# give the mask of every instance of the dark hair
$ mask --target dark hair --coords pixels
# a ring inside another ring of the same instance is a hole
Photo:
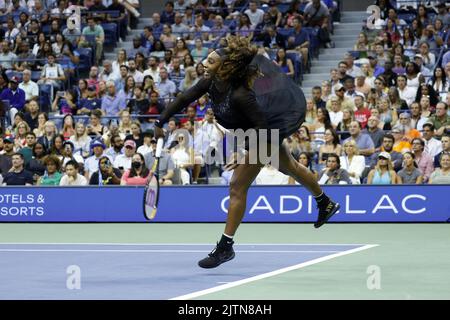
[[[389,134],[385,134],[383,137],[383,141],[385,138],[392,140],[390,141],[395,142],[395,139],[393,135],[388,133]]]
[[[42,157],[45,157],[46,156],[48,151],[47,152],[47,147],[45,146],[46,145],[40,142],[37,142],[32,148],[32,153],[34,158],[38,157],[37,156],[35,150],[37,145],[43,146],[42,147],[43,150]]]
[[[32,135],[33,136],[36,138],[36,136],[34,132],[30,131],[26,133],[26,136]]]
[[[316,109],[319,110],[321,110],[324,116],[324,125],[325,129],[333,129],[331,122],[330,116],[328,110],[324,107],[320,107]]]
[[[76,169],[78,170],[79,169],[79,165],[77,161],[73,160],[69,160],[66,164],[65,167],[69,166],[70,165],[71,165]]]
[[[338,170],[339,169],[341,165],[340,162],[340,157],[335,153],[331,153],[329,154],[327,159],[331,159],[329,158],[331,157],[335,158],[338,166]]]
[[[423,139],[419,138],[414,138],[412,141],[412,145],[415,141],[419,141],[421,145],[424,149],[425,145],[425,143]]]
[[[228,39],[228,46],[224,49],[219,49],[224,53],[217,53],[222,57],[222,62],[216,74],[217,78],[220,80],[228,82],[235,86],[244,85],[251,89],[253,81],[259,73],[258,68],[249,65],[257,53],[257,48],[250,44],[249,38],[236,36],[230,36]]]
[[[140,177],[145,177],[149,175],[149,171],[145,164],[145,160],[143,155],[141,153],[137,153],[134,155],[139,155],[140,159],[141,157],[142,164],[142,168]],[[130,179],[132,177],[138,176],[137,172],[135,171],[137,170],[132,167],[131,167],[129,175]]]
[[[314,173],[315,171],[313,169],[312,164],[312,160],[311,155],[307,152],[302,152],[298,155],[297,160],[298,161],[299,161],[301,156],[304,155],[307,159],[307,167],[310,171]]]
[[[65,139],[63,135],[61,134],[57,134],[59,135],[55,135],[52,139],[52,144],[51,144],[52,146],[50,152],[50,154],[58,154],[59,152],[60,151],[56,149],[55,145],[56,139],[60,138],[62,141],[62,143],[64,143]]]
[[[55,164],[57,171],[60,171],[61,165],[61,163],[58,157],[59,156],[53,155],[55,154],[51,154],[46,156],[43,162],[47,166],[52,163],[53,164]]]
[[[423,128],[427,127],[431,130],[433,131],[435,130],[435,126],[431,123],[427,122],[428,123],[423,124]]]
[[[16,152],[10,157],[17,156],[19,156],[23,161],[24,159],[24,155],[22,153]]]
[[[403,153],[403,156],[407,154],[411,156],[413,160],[415,160],[415,155],[414,153],[410,151],[407,151]],[[414,167],[418,168],[418,166],[416,162],[414,161],[413,162]]]

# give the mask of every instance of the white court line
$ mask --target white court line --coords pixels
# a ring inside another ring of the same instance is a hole
[[[129,253],[187,253],[205,253],[204,250],[147,250],[118,249],[120,250],[112,249],[0,249],[0,252],[106,252]],[[331,253],[342,252],[340,251],[323,251],[315,250],[317,251],[309,250],[247,250],[236,250],[236,252],[245,253]]]
[[[365,245],[361,247],[349,250],[344,251],[323,257],[312,260],[292,266],[280,269],[270,272],[248,278],[237,281],[232,282],[211,288],[172,298],[171,300],[185,300],[197,298],[202,296],[220,291],[238,286],[252,282],[260,280],[305,267],[329,260],[342,256],[347,255],[379,246],[378,244],[372,244],[370,245]]]
[[[68,243],[54,243],[46,242],[48,243],[22,242],[0,242],[0,245],[83,245],[114,246],[112,245],[121,246],[195,246],[193,245],[202,246],[215,246],[211,243],[85,243],[81,242],[75,243],[76,242]],[[357,243],[347,244],[337,243],[332,244],[324,243],[269,243],[265,244],[259,243],[240,243],[233,246],[297,246],[361,246],[366,245]]]

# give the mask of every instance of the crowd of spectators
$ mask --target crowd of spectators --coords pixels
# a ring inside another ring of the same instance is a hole
[[[0,178],[5,185],[108,185],[144,185],[154,159],[156,141],[153,137],[153,122],[171,100],[194,85],[204,74],[203,59],[215,48],[225,45],[228,33],[249,36],[259,48],[259,52],[272,60],[289,76],[298,81],[298,70],[308,70],[310,61],[317,47],[332,47],[333,17],[339,8],[337,2],[310,0],[300,1],[186,0],[168,1],[162,11],[152,15],[152,24],[145,27],[141,35],[133,38],[132,48],[118,50],[113,61],[104,58],[105,42],[108,34],[102,27],[113,23],[117,28],[117,42],[124,42],[130,30],[136,28],[138,20],[134,12],[117,0],[66,1],[62,0],[0,1],[1,40],[0,113],[3,118],[0,146]],[[287,141],[295,158],[313,172],[321,184],[346,184],[449,183],[450,122],[448,106],[449,102],[450,57],[448,47],[449,12],[445,5],[434,3],[423,12],[422,6],[395,7],[387,1],[378,1],[382,14],[374,30],[364,26],[355,45],[330,74],[330,79],[314,87],[308,100],[305,123]],[[206,94],[167,123],[167,136],[160,164],[160,184],[195,184],[216,168],[221,175],[223,167],[206,165],[208,156],[223,150],[225,132],[215,121],[209,98]],[[271,166],[265,166],[256,180],[257,184],[296,184]],[[94,48],[87,73],[78,71],[85,48]],[[410,23],[402,23],[401,14],[415,17]],[[229,183],[230,172],[222,174],[222,183]],[[139,1],[127,1],[139,10]]]

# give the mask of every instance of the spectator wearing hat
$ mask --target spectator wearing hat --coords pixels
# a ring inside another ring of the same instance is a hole
[[[62,177],[61,168],[61,163],[58,157],[59,156],[53,155],[52,154],[45,157],[44,162],[46,169],[44,175],[37,180],[37,185],[56,186],[58,186]]]
[[[93,155],[89,157],[85,160],[85,177],[88,178],[96,171],[98,171],[99,167],[98,168],[100,158],[105,155],[103,151],[107,148],[106,147],[102,141],[98,140],[94,140],[91,144],[91,148],[93,152]]]
[[[367,180],[367,184],[397,184],[397,176],[393,168],[390,154],[386,152],[381,152],[378,156],[378,160],[375,168],[370,171]]]
[[[3,138],[3,154],[0,154],[0,172],[3,176],[11,169],[12,165],[12,157],[15,153],[14,148],[14,139],[10,136],[6,136],[8,137]]]
[[[3,177],[3,185],[22,185],[31,186],[33,183],[33,178],[32,173],[24,169],[24,159],[22,154],[18,153],[14,153],[11,157],[12,167],[8,172],[2,173]]]
[[[131,168],[132,163],[132,159],[136,152],[136,143],[132,140],[126,140],[124,143],[124,154],[117,155],[113,163],[114,167],[119,169],[122,173]]]
[[[8,100],[10,104],[10,116],[12,120],[18,111],[22,111],[25,105],[25,94],[24,90],[23,90],[18,87],[19,81],[18,77],[14,76],[9,80],[9,88],[3,90],[0,96],[0,100]]]
[[[31,71],[27,69],[25,69],[22,74],[23,74],[23,81],[19,84],[19,88],[23,90],[25,93],[25,98],[26,102],[28,102],[34,99],[37,99],[39,95],[39,88],[36,82],[32,81],[31,78]]]
[[[175,183],[174,178],[174,164],[170,155],[166,151],[162,150],[159,162],[159,181],[161,185],[171,185]],[[147,168],[152,168],[155,158],[155,156],[157,141],[156,139],[151,139],[151,151],[144,156],[145,162]]]
[[[122,175],[119,169],[113,167],[111,162],[108,156],[101,156],[98,161],[98,167],[99,169],[92,174],[89,180],[89,185],[120,185]]]
[[[418,169],[415,161],[415,157],[414,153],[408,151],[403,154],[403,168],[398,173],[398,184],[423,184],[423,177],[422,172]]]
[[[79,174],[79,164],[75,161],[73,160],[69,160],[71,161],[68,161],[65,167],[65,173],[63,177],[61,178],[60,182],[60,186],[84,186],[88,185],[88,181],[83,175]]]
[[[79,100],[77,114],[80,115],[89,115],[93,110],[100,109],[101,107],[102,100],[98,98],[96,91],[96,86],[94,85],[89,85],[87,89],[88,94],[87,98],[83,98]]]
[[[435,128],[433,124],[428,122],[423,125],[423,132],[422,130],[423,138],[425,143],[425,147],[424,152],[428,154],[434,159],[434,157],[442,151],[442,145],[440,141],[435,138],[434,137],[435,133]]]
[[[425,147],[425,141],[419,138],[415,138],[412,142],[412,150],[415,156],[415,162],[417,163],[419,170],[423,173],[424,177],[424,182],[427,183],[434,169],[433,159],[430,155],[425,152],[424,153]]]
[[[351,98],[345,97],[346,88],[340,83],[337,83],[334,87],[333,86],[335,95],[338,99],[338,103],[340,104],[341,110],[342,111],[346,109],[350,109],[350,110],[354,111],[355,108],[354,103]],[[326,109],[330,111],[331,109],[331,99],[329,99],[326,104]]]

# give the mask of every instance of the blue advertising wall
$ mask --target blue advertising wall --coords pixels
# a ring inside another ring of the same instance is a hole
[[[143,218],[143,187],[100,187],[0,187],[0,222],[145,222],[149,223],[160,222],[225,222],[228,203],[228,186],[211,186],[161,187],[159,207],[156,218],[150,222]],[[368,186],[338,186],[324,187],[325,191],[341,204],[340,212],[331,220],[338,222],[450,222],[450,185]],[[253,186],[249,192],[245,222],[311,222],[316,220],[317,213],[315,201],[303,187],[295,186]]]

